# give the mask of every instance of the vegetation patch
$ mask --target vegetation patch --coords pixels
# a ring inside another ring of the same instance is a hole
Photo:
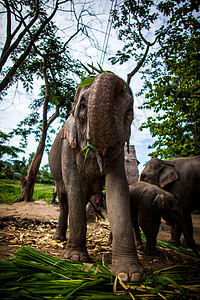
[[[16,200],[20,195],[21,193],[21,187],[19,181],[13,182],[12,182],[8,180],[0,180],[0,204],[9,204]]]
[[[43,200],[47,202],[48,203],[50,203],[51,200],[53,195],[54,186],[50,184],[40,184],[36,183],[35,186],[33,195],[33,199],[34,201]]]
[[[147,271],[143,279],[142,283],[134,284],[123,284],[118,277],[115,278],[110,272],[109,267],[104,264],[98,262],[91,265],[82,263],[59,259],[37,251],[29,247],[24,247],[16,252],[12,260],[4,260],[0,261],[1,274],[0,277],[0,287],[1,299],[150,299],[183,299],[197,299],[200,291],[200,270],[197,266],[177,265],[158,270]]]
[[[19,198],[21,193],[21,189],[20,182],[18,181],[11,182],[10,180],[2,179],[0,181],[0,204],[9,204],[13,202],[18,198]],[[50,184],[42,184],[36,183],[33,196],[33,200],[36,201],[40,200],[44,200],[48,203],[50,203],[51,198],[52,198],[54,186]]]

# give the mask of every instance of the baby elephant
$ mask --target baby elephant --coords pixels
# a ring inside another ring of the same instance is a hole
[[[178,224],[181,228],[187,243],[190,248],[198,255],[195,242],[192,235],[190,235],[186,224],[184,220],[183,214],[183,210],[177,198],[169,192],[165,191],[158,187],[154,185],[144,182],[137,182],[129,185],[130,197],[131,212],[132,224],[134,229],[137,242],[141,244],[141,236],[139,226],[140,226],[144,233],[146,238],[146,253],[153,256],[156,255],[156,238],[158,233],[161,220],[161,217],[172,226]]]

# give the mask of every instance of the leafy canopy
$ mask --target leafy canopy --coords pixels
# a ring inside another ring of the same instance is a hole
[[[196,37],[192,37],[188,40],[183,40],[177,43],[176,47],[173,48],[173,52],[165,62],[167,70],[166,73],[154,80],[153,84],[146,82],[146,87],[148,91],[146,95],[146,99],[141,108],[153,109],[157,113],[156,117],[148,117],[147,122],[142,125],[141,129],[148,127],[153,137],[158,137],[158,140],[154,142],[150,149],[156,148],[151,154],[151,156],[159,156],[162,158],[170,158],[182,156],[193,156],[200,153],[200,74],[200,63],[199,59],[200,45],[200,36]]]
[[[60,120],[65,121],[71,108],[71,104],[73,101],[76,85],[75,76],[79,77],[81,73],[79,70],[80,64],[71,58],[68,49],[64,48],[64,44],[57,35],[58,29],[51,21],[45,28],[44,32],[41,35],[36,48],[33,48],[25,61],[21,64],[16,73],[15,78],[23,82],[24,87],[27,91],[32,90],[35,77],[43,79],[43,72],[42,72],[44,57],[46,61],[46,70],[48,79],[49,91],[49,98],[47,110],[50,115],[56,108],[59,109],[59,114]],[[36,141],[40,140],[42,125],[42,120],[41,111],[44,103],[45,93],[45,85],[41,85],[41,94],[31,102],[30,107],[31,113],[21,121],[13,132],[18,135],[22,136],[20,144],[22,148],[27,147],[28,136],[33,132],[36,136]],[[49,135],[46,137],[48,146],[51,142]],[[18,49],[13,55],[13,59],[18,56]],[[49,132],[51,133],[55,133],[55,129],[50,127]],[[65,49],[63,52],[59,49]],[[26,45],[26,40],[23,41]]]
[[[199,82],[200,84],[199,72],[200,68],[199,61],[200,39],[199,34],[200,30],[199,13],[199,2],[191,0],[167,0],[159,1],[143,0],[139,1],[133,0],[128,0],[123,2],[118,9],[113,11],[114,27],[119,29],[119,39],[124,42],[124,46],[122,50],[118,50],[115,56],[110,58],[112,63],[123,63],[134,59],[137,64],[136,71],[140,70],[145,83],[143,88],[138,95],[146,94],[145,101],[141,107],[143,109],[151,109],[156,113],[156,117],[149,117],[146,122],[142,124],[141,129],[148,128],[153,137],[157,138],[155,143],[149,148],[156,150],[149,155],[164,158],[171,158],[181,156],[190,156],[199,154],[200,150],[200,129],[199,123],[200,117],[199,113],[200,95]]]

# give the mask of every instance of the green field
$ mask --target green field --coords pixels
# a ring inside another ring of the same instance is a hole
[[[16,200],[19,197],[21,193],[21,189],[20,182],[18,181],[13,181],[4,179],[0,179],[0,204],[9,204]],[[36,183],[33,196],[33,200],[36,201],[40,200],[44,200],[49,203],[52,197],[53,193],[54,186],[49,184],[40,184]]]

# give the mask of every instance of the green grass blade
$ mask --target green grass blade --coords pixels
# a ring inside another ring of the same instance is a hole
[[[0,260],[0,269],[3,270],[0,280],[0,291],[1,299],[33,299],[37,300],[46,299],[96,299],[132,299],[127,290],[137,299],[159,299],[164,296],[166,299],[180,297],[180,292],[183,297],[188,298],[192,295],[197,296],[199,291],[200,271],[197,265],[173,266],[159,270],[146,271],[146,276],[141,284],[130,284],[117,287],[120,291],[115,294],[113,291],[113,281],[114,277],[108,268],[97,262],[88,269],[84,263],[80,262],[75,262],[59,259],[37,251],[29,247],[25,247],[15,253],[15,259],[6,262]]]

